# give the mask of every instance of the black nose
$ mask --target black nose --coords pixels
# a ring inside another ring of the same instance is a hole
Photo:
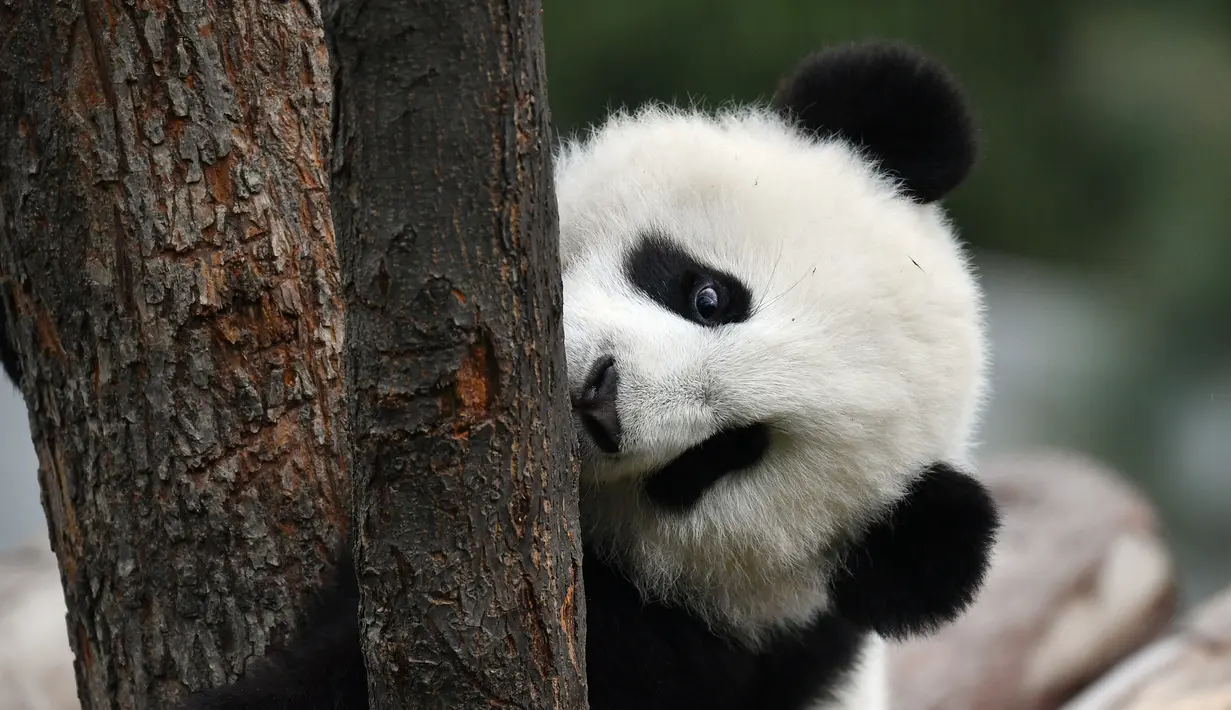
[[[616,408],[616,401],[618,382],[618,375],[613,357],[607,356],[598,359],[591,368],[580,391],[573,398],[573,407],[579,416],[584,427],[599,449],[610,454],[619,452],[621,437],[621,426]]]

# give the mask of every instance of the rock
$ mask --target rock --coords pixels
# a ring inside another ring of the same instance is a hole
[[[1200,607],[1165,637],[1143,648],[1064,706],[1062,710],[1225,710],[1231,707],[1231,589],[1227,589]]]
[[[984,464],[982,473],[1004,511],[1005,522],[986,587],[966,615],[934,636],[890,647],[891,707],[896,710],[1051,710],[1117,661],[1155,636],[1172,616],[1175,600],[1173,562],[1159,535],[1157,520],[1148,502],[1120,476],[1081,456],[1058,452],[995,459]]]
[[[73,664],[74,658],[68,642],[65,605],[57,563],[45,540],[0,551],[0,690],[0,710],[80,710]]]

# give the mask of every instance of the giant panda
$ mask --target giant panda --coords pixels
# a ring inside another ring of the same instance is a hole
[[[985,389],[986,349],[980,290],[961,244],[938,202],[967,177],[976,156],[975,129],[962,95],[945,70],[912,50],[895,44],[865,43],[824,50],[804,59],[766,104],[710,112],[655,106],[615,113],[586,135],[566,140],[555,155],[567,365],[581,473],[589,701],[594,710],[722,709],[737,710],[885,710],[884,641],[929,632],[959,616],[980,589],[999,521],[995,503],[974,475],[970,450]],[[191,697],[187,709],[366,709],[366,680],[356,620],[358,592],[352,560],[342,551],[335,576],[305,611],[296,635],[234,684]]]

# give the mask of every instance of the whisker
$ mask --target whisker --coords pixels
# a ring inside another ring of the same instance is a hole
[[[794,282],[780,293],[761,302],[753,310],[753,316],[759,313],[764,309],[771,306],[780,300],[801,284],[806,277],[816,272],[815,262],[812,267],[809,269]]]

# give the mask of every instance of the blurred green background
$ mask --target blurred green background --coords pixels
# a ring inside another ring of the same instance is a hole
[[[1185,601],[1198,600],[1231,581],[1231,2],[1224,0],[1125,1],[975,1],[631,0],[543,0],[550,102],[556,131],[568,134],[600,119],[609,108],[656,99],[678,103],[768,99],[780,75],[805,53],[827,44],[874,37],[911,41],[946,63],[968,90],[983,131],[983,159],[973,176],[947,203],[965,238],[973,245],[988,295],[994,348],[994,397],[984,431],[984,454],[1052,445],[1078,448],[1108,462],[1136,481],[1156,503],[1180,559]]]

